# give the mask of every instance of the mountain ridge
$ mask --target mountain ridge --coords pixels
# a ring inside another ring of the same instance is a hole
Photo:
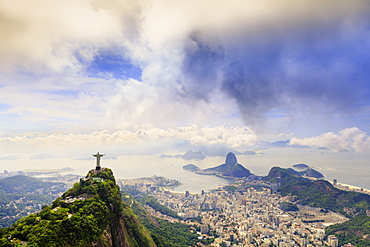
[[[290,170],[278,167],[273,167],[269,172],[268,176],[266,176],[264,180],[278,184],[278,191],[284,196],[291,195],[296,197],[298,203],[315,207],[319,207],[337,212],[349,217],[366,214],[366,210],[370,210],[370,195],[358,193],[360,192],[345,191],[335,188],[332,184],[324,180],[311,180],[301,176],[293,175]]]
[[[0,246],[73,246],[120,247],[155,247],[156,245],[149,233],[141,223],[136,215],[128,205],[122,201],[119,187],[116,185],[112,170],[108,168],[104,168],[101,170],[90,170],[84,179],[82,179],[60,197],[54,201],[51,206],[44,206],[42,210],[36,214],[32,214],[16,222],[12,227],[6,228],[2,228],[0,232]]]

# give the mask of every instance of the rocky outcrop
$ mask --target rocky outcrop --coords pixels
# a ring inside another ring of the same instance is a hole
[[[225,162],[226,163],[216,167],[215,167],[202,170],[197,172],[198,174],[209,175],[215,175],[223,177],[234,178],[241,178],[248,177],[251,175],[250,171],[240,164],[238,164],[236,157],[232,152],[228,153]]]

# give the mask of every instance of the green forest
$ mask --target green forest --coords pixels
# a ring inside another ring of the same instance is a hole
[[[114,228],[123,225],[127,227],[120,235],[126,235],[125,241],[129,242],[131,246],[152,246],[154,243],[144,227],[138,222],[138,218],[126,204],[122,202],[119,187],[115,184],[115,180],[112,172],[109,168],[99,173],[95,174],[92,169],[81,183],[77,183],[61,197],[54,201],[51,206],[44,206],[40,213],[32,214],[18,221],[11,227],[0,229],[0,246],[69,246],[89,246],[93,243],[97,243],[105,241],[103,234],[109,229],[113,239],[119,239],[119,236],[113,235],[123,230]],[[125,214],[124,218],[120,217]]]
[[[335,234],[338,238],[340,246],[349,242],[359,247],[366,247],[370,246],[370,217],[365,215],[360,215],[354,217],[348,221],[343,223],[330,226],[326,229],[326,234],[329,235]]]
[[[341,224],[332,225],[327,228],[327,235],[333,234],[337,236],[341,245],[349,242],[363,247],[370,246],[370,217],[366,216],[367,210],[370,210],[370,195],[349,191],[344,191],[336,188],[327,181],[321,180],[312,181],[304,178],[292,175],[289,170],[277,167],[273,167],[265,180],[278,183],[282,186],[277,189],[284,196],[291,195],[295,196],[297,200],[296,203],[317,207],[340,213],[350,218],[350,220]]]
[[[326,180],[317,180],[313,181],[302,177],[292,175],[289,170],[277,167],[271,169],[269,174],[266,178],[267,181],[274,182],[278,182],[282,185],[277,189],[283,196],[292,195],[297,198],[297,203],[326,209],[343,214],[348,217],[353,217],[357,215],[362,215],[366,214],[366,210],[370,210],[370,195],[349,191],[344,191],[336,188]]]
[[[177,215],[178,214],[169,208],[159,203],[155,197],[146,195],[142,197],[138,200],[141,204],[150,206],[150,207],[159,212],[165,215],[175,218],[181,218]]]
[[[140,202],[136,201],[130,194],[122,191],[122,196],[119,188],[116,183],[111,169],[106,169],[98,174],[90,171],[87,176],[57,199],[51,205],[46,201],[41,200],[43,195],[27,195],[42,202],[51,206],[43,206],[41,211],[18,220],[12,227],[5,227],[0,229],[0,246],[82,246],[89,246],[93,243],[101,243],[105,241],[103,236],[109,228],[113,236],[116,231],[112,225],[120,225],[123,219],[125,227],[125,240],[131,246],[154,246],[171,247],[192,246],[199,242],[195,227],[180,223],[173,223],[151,216],[142,205],[147,205],[164,214],[175,218],[179,218],[175,212],[159,203],[154,197],[138,193]],[[4,194],[4,203],[6,200],[8,195]]]
[[[150,231],[151,235],[157,246],[162,247],[177,247],[194,246],[197,242],[203,243],[207,243],[207,240],[199,240],[194,227],[186,224],[180,223],[173,223],[151,216],[145,209],[142,204],[133,198],[127,192],[122,192],[123,195],[122,198],[127,204],[132,204],[132,209],[140,219],[143,225]],[[171,212],[176,213],[170,209],[162,205],[155,200],[155,205],[159,204],[160,205],[159,209],[163,212]],[[153,197],[143,196],[143,200],[144,202],[149,200]]]

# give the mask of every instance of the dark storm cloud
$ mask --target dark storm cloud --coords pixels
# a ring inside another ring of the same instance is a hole
[[[206,100],[216,88],[236,102],[247,124],[254,126],[271,111],[276,110],[289,114],[293,112],[302,114],[315,112],[329,114],[343,114],[355,112],[361,105],[369,104],[370,98],[370,16],[369,6],[367,5],[355,15],[343,14],[332,18],[309,21],[299,25],[289,24],[283,30],[279,30],[279,25],[272,25],[267,28],[243,34],[243,30],[231,42],[229,38],[205,39],[203,34],[192,35],[190,40],[194,45],[186,49],[183,69],[183,73],[188,77],[183,82],[183,87],[188,89],[186,92],[195,98]]]
[[[222,47],[220,46],[212,47],[208,44],[205,44],[198,40],[197,34],[192,34],[189,38],[191,46],[186,49],[185,56],[183,63],[182,69],[184,76],[182,91],[184,95],[207,101],[210,93],[214,91],[216,83],[221,72],[220,68],[222,68],[225,59]]]

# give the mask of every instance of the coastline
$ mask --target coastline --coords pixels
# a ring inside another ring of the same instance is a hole
[[[368,189],[367,189],[360,187],[352,185],[342,183],[338,183],[334,184],[333,181],[329,181],[334,187],[340,189],[344,190],[353,191],[366,194],[370,194],[370,190]]]

